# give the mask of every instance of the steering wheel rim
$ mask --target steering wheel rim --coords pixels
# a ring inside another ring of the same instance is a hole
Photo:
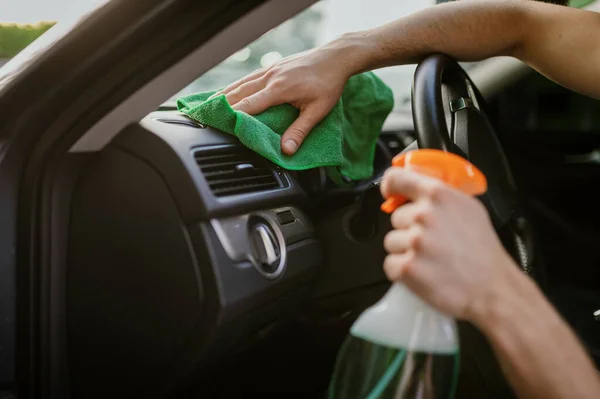
[[[418,148],[432,148],[455,153],[468,159],[484,172],[488,180],[488,192],[480,198],[488,210],[497,232],[507,250],[513,257],[522,270],[531,275],[540,283],[543,276],[531,266],[534,258],[533,234],[524,212],[513,176],[502,146],[483,108],[484,104],[483,98],[462,67],[449,56],[437,54],[424,59],[418,66],[415,72],[412,91],[412,109]],[[469,387],[463,389],[480,391],[477,397],[503,398],[512,396],[489,346],[478,331],[466,323],[459,323],[461,331],[461,346],[466,346],[468,351],[461,351],[461,357],[476,373],[464,373]]]
[[[450,140],[450,137],[446,134],[449,130],[444,109],[441,89],[444,72],[453,66],[452,60],[448,57],[443,55],[433,55],[423,60],[418,66],[415,72],[412,89],[412,108],[413,118],[417,135],[417,141],[419,148],[430,148],[452,152],[456,151]]]
[[[490,183],[487,194],[481,197],[488,210],[496,228],[505,225],[511,217],[513,205],[516,200],[516,186],[501,145],[486,115],[479,104],[483,103],[483,99],[466,73],[456,61],[446,55],[436,54],[425,59],[418,66],[415,72],[412,90],[412,111],[419,148],[433,148],[458,154],[469,160],[484,172]],[[473,151],[470,145],[478,137],[485,137],[484,148]],[[496,155],[494,163],[486,159],[490,152]],[[485,157],[479,156],[486,151]],[[478,130],[474,135],[472,130]]]
[[[486,175],[489,185],[487,193],[480,197],[490,214],[493,224],[498,232],[506,230],[507,226],[522,230],[524,214],[518,191],[509,163],[496,133],[485,112],[483,98],[474,84],[460,65],[450,57],[440,53],[426,58],[418,66],[415,72],[412,90],[412,109],[418,148],[431,148],[447,151],[463,156],[477,166]],[[529,271],[526,263],[531,261],[533,254],[521,248],[514,248],[511,254],[525,271]],[[517,242],[517,247],[524,247]],[[530,242],[532,237],[526,237]]]

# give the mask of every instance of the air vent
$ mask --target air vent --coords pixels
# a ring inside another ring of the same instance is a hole
[[[228,146],[215,149],[198,150],[194,154],[197,163],[212,191],[215,196],[219,197],[260,192],[279,189],[284,187],[283,181],[278,174],[273,164],[249,150],[236,146]]]

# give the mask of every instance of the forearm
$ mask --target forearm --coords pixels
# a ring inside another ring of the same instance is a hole
[[[566,87],[595,98],[600,98],[600,86],[598,77],[600,73],[600,13],[571,8],[553,6],[548,4],[529,1],[525,11],[528,28],[520,46],[516,47],[513,55],[531,66],[545,76]]]
[[[426,56],[435,53],[444,53],[463,61],[476,61],[498,55],[509,55],[523,40],[521,22],[525,16],[525,8],[521,1],[496,1],[477,0],[473,1],[460,1],[442,4],[422,10],[392,22],[370,30],[347,34],[331,44],[347,49],[348,58],[352,58],[350,66],[355,73],[387,66],[416,63]]]
[[[600,97],[600,85],[597,78],[600,68],[600,17],[597,13],[525,0],[464,0],[434,6],[374,29],[345,35],[325,47],[339,53],[343,72],[350,75],[387,66],[416,63],[426,56],[435,53],[444,53],[460,61],[477,61],[496,56],[513,56],[529,64],[541,73],[565,86],[588,95]]]
[[[506,376],[520,398],[542,398],[546,399],[579,398],[600,398],[600,377],[575,335],[544,297],[535,284],[523,275],[515,276],[511,282],[510,290],[497,295],[485,312],[481,312],[474,322],[488,338],[494,349]]]

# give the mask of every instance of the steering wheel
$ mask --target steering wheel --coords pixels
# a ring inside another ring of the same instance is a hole
[[[543,277],[535,265],[533,233],[525,215],[514,178],[500,141],[485,112],[483,98],[467,74],[457,62],[448,56],[437,54],[424,59],[418,66],[414,76],[412,96],[412,109],[418,148],[429,148],[447,151],[463,156],[481,169],[488,179],[488,191],[480,198],[488,210],[495,228],[507,250],[524,272],[540,282]],[[463,389],[469,389],[468,397],[506,397],[511,393],[502,376],[489,346],[477,330],[465,323],[461,323],[461,345],[465,350],[461,350],[461,364],[471,369],[463,375]],[[472,389],[484,390],[474,395]]]
[[[488,178],[488,191],[480,198],[488,210],[493,223],[508,251],[523,270],[539,281],[542,277],[540,271],[535,269],[533,238],[511,169],[501,143],[484,110],[485,102],[479,91],[461,66],[451,58],[445,55],[432,55],[421,62],[415,71],[412,94],[412,110],[417,138],[416,145],[420,148],[429,148],[447,151],[463,156],[479,168]]]

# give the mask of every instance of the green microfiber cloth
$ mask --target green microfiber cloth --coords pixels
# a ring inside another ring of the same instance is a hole
[[[223,95],[208,99],[214,92],[204,92],[183,97],[177,100],[178,109],[196,121],[236,136],[247,147],[285,169],[292,170],[304,170],[317,167],[327,167],[328,176],[336,183],[342,185],[347,182],[369,178],[373,172],[373,161],[376,142],[383,124],[393,107],[393,94],[389,87],[371,72],[354,75],[347,83],[340,100],[323,120],[315,126],[294,155],[288,156],[282,153],[280,145],[281,136],[299,115],[299,111],[288,103],[272,107],[257,115],[253,116],[232,109]]]

